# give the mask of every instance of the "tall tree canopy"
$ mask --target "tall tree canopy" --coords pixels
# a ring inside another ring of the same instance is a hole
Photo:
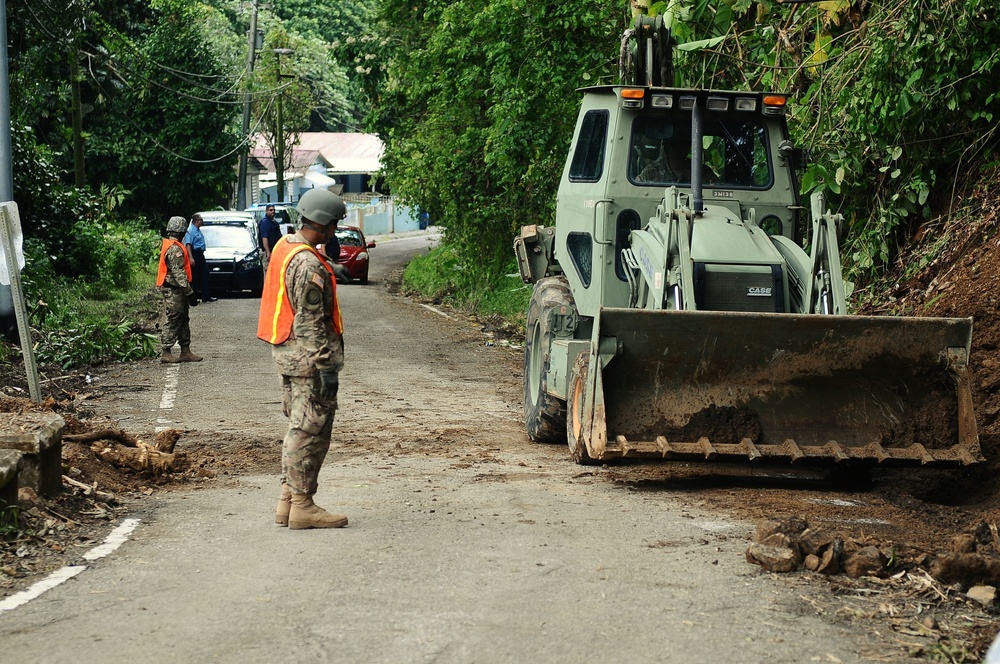
[[[93,127],[90,140],[91,170],[99,181],[123,186],[133,193],[135,201],[142,201],[143,209],[164,216],[178,213],[185,216],[196,210],[223,204],[228,198],[233,168],[241,141],[237,133],[241,99],[239,62],[222,57],[233,50],[213,48],[214,41],[224,38],[234,42],[238,36],[225,33],[221,19],[211,7],[186,0],[157,0],[157,21],[142,28],[137,39],[122,37],[116,45],[113,63],[120,82],[115,91],[108,91],[109,108],[103,123]]]
[[[292,130],[355,129],[364,115],[357,86],[350,82],[346,65],[335,61],[329,41],[356,32],[366,19],[372,0],[349,0],[339,3],[280,1],[268,4],[231,0],[7,0],[12,112],[17,150],[25,161],[15,165],[15,198],[21,204],[27,233],[45,236],[53,254],[60,254],[77,220],[108,214],[143,217],[151,227],[159,227],[168,215],[228,204],[235,181],[235,165],[249,138],[240,134],[245,92],[250,91],[257,126],[274,127],[274,99],[281,93]],[[248,30],[255,4],[258,9],[257,27],[265,34],[266,46],[257,53],[254,79],[247,78]],[[270,48],[293,47],[295,52],[279,85]]]
[[[470,266],[477,265],[488,274],[497,274],[505,267],[512,234],[523,224],[548,222],[554,209],[553,194],[559,178],[578,103],[574,88],[609,77],[621,22],[612,2],[565,3],[495,0],[485,3],[466,0],[383,0],[372,37],[351,44],[356,65],[370,71],[374,109],[370,123],[387,143],[384,165],[391,177],[392,192],[430,212],[434,218],[448,225],[448,241],[458,247]],[[481,278],[483,271],[469,270],[469,279]]]
[[[677,85],[734,89],[770,89],[792,93],[792,136],[812,153],[813,163],[803,180],[804,191],[822,187],[851,222],[849,262],[857,273],[876,270],[892,258],[894,245],[936,210],[946,209],[957,179],[976,165],[996,158],[995,86],[984,84],[999,62],[1000,22],[987,0],[928,0],[920,4],[851,0],[829,0],[807,4],[760,0],[671,0],[650,3],[649,12],[667,15],[682,46],[676,57]],[[554,195],[574,121],[578,87],[615,81],[620,34],[631,22],[630,4],[621,0],[570,3],[491,0],[480,2],[432,0],[381,0],[378,22],[367,36],[341,48],[367,75],[366,88],[373,104],[371,125],[386,141],[385,167],[392,191],[429,210],[448,230],[446,241],[457,249],[471,281],[498,276],[510,254],[510,239],[520,224],[551,223]]]

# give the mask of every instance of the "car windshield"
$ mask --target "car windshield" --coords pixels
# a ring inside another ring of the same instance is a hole
[[[206,241],[206,246],[210,248],[222,248],[236,250],[247,254],[254,249],[252,237],[250,233],[246,228],[241,226],[203,225],[201,229]]]
[[[337,239],[341,246],[363,246],[362,238],[358,231],[350,229],[337,229],[335,233]]]

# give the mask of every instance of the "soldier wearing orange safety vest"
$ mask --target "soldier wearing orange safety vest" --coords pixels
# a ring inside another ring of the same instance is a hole
[[[301,216],[301,229],[296,233],[282,237],[273,248],[264,283],[258,325],[258,337],[272,345],[272,354],[281,378],[283,411],[289,419],[289,428],[283,442],[281,489],[275,518],[277,524],[295,529],[344,527],[349,522],[346,516],[330,513],[315,504],[312,499],[318,488],[318,475],[330,445],[339,385],[339,373],[343,366],[343,325],[337,297],[333,265],[315,248],[330,240],[340,219],[346,217],[346,207],[340,197],[326,190],[312,189],[303,194],[296,207]]]
[[[183,217],[175,216],[168,221],[162,245],[156,284],[159,288],[161,303],[161,362],[169,363],[202,361],[202,357],[193,354],[190,349],[189,305],[193,290],[191,285],[192,273],[190,258],[180,240],[184,235],[187,228],[187,222]],[[179,343],[181,352],[179,356],[172,355],[172,348],[175,343]]]

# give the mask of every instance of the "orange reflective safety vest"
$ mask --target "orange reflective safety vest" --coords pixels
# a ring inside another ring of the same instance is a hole
[[[257,337],[274,345],[281,344],[289,338],[295,313],[289,300],[285,282],[286,272],[292,258],[301,251],[308,250],[316,256],[329,274],[333,288],[333,301],[332,324],[337,334],[343,334],[343,324],[336,289],[336,281],[333,269],[314,247],[306,243],[290,243],[285,236],[278,241],[272,252],[262,294]]]
[[[161,246],[161,252],[156,284],[158,287],[164,284],[168,269],[166,263],[166,251],[173,243],[180,247],[183,253],[185,264],[185,271],[189,284],[193,279],[192,269],[189,255],[182,243],[175,239],[171,238],[163,238]]]

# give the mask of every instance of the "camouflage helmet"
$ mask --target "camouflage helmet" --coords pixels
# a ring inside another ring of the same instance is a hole
[[[346,217],[347,209],[341,197],[325,189],[318,189],[314,188],[307,191],[302,195],[295,209],[305,218],[316,225],[324,226],[342,219]]]
[[[178,216],[172,216],[169,220],[166,227],[166,233],[185,233],[187,229],[188,223],[184,217]]]

